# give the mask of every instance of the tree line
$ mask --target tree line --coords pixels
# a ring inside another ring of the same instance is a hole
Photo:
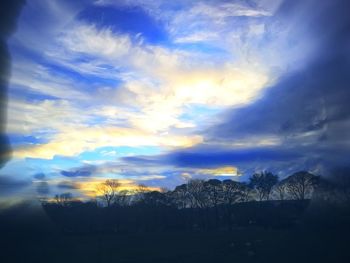
[[[64,231],[81,232],[128,232],[177,230],[187,230],[230,229],[239,226],[288,227],[298,222],[310,202],[311,197],[324,200],[329,199],[347,201],[344,203],[350,204],[350,181],[346,175],[334,183],[305,171],[299,171],[281,180],[271,172],[261,172],[252,175],[247,182],[239,182],[228,179],[224,180],[212,179],[206,180],[192,179],[172,190],[151,191],[146,186],[140,185],[132,191],[122,190],[119,180],[109,179],[97,186],[95,199],[85,202],[74,199],[70,193],[66,193],[55,196],[54,200],[43,202],[43,207],[50,217],[61,226]]]
[[[283,180],[279,180],[278,176],[270,172],[263,171],[252,175],[247,182],[240,182],[227,179],[222,181],[217,179],[201,180],[203,179],[191,179],[185,184],[177,186],[172,192],[164,189],[160,191],[149,191],[147,187],[143,185],[139,185],[135,190],[119,190],[121,185],[117,179],[109,179],[97,186],[96,193],[96,200],[99,205],[108,207],[115,206],[130,206],[140,203],[152,205],[163,205],[174,206],[179,209],[188,208],[197,208],[216,207],[219,205],[232,205],[236,203],[253,201],[286,200],[301,200],[310,199],[313,192],[319,181],[319,177],[305,171],[297,172]],[[55,196],[54,201],[59,205],[66,205],[73,201],[73,196],[69,193],[64,193]]]

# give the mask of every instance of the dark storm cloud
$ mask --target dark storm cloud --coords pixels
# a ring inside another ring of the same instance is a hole
[[[91,171],[83,170],[76,170],[74,171],[61,171],[61,175],[68,177],[77,177],[82,176],[84,177],[89,176],[91,175]]]
[[[68,181],[63,181],[65,182],[61,182],[57,184],[57,187],[61,189],[66,189],[71,190],[78,189],[78,188],[74,182]]]
[[[310,159],[314,158],[328,164],[345,162],[350,149],[350,136],[348,132],[350,125],[350,112],[349,108],[350,90],[350,17],[348,13],[350,6],[350,1],[323,1],[314,6],[314,11],[305,19],[303,31],[308,33],[318,42],[316,46],[317,52],[314,59],[306,65],[301,66],[302,70],[291,72],[281,77],[277,83],[268,89],[262,98],[252,105],[240,109],[236,109],[227,113],[226,118],[221,124],[211,128],[205,132],[206,140],[215,144],[216,141],[233,141],[238,142],[242,139],[272,137],[276,137],[281,140],[281,144],[274,147],[274,151],[288,151],[292,157],[293,153],[301,154]],[[277,15],[287,17],[292,17],[291,12],[299,11],[304,2],[296,1],[286,1]],[[233,158],[240,162],[241,158],[237,156]],[[252,154],[251,159],[256,161],[256,156]],[[290,160],[295,160],[294,156]]]
[[[284,161],[300,157],[300,154],[294,152],[284,151],[280,149],[277,150],[273,148],[259,148],[235,150],[229,149],[218,149],[210,147],[199,147],[181,151],[172,152],[168,154],[150,157],[148,156],[128,157],[124,157],[123,160],[129,163],[132,163],[136,165],[167,165],[171,164],[180,167],[210,168],[225,165],[231,165],[235,163],[245,163],[250,162],[253,160],[259,160],[260,162],[275,161]]]
[[[121,159],[126,162],[129,163],[141,165],[146,166],[155,166],[162,165],[171,164],[171,159],[168,158],[168,155],[159,155],[147,156],[143,156],[139,155],[141,156],[122,157]]]
[[[36,186],[36,190],[39,195],[48,195],[50,192],[50,187],[48,183],[44,181],[42,182],[38,182],[38,184]]]
[[[14,191],[18,191],[18,190],[26,187],[32,184],[32,182],[28,180],[16,180],[11,178],[7,176],[0,176],[0,194],[9,193]]]
[[[38,173],[33,176],[35,179],[42,180],[46,178],[44,177],[46,177],[44,173]]]
[[[319,42],[317,46],[318,50],[316,58],[300,71],[287,74],[280,79],[277,84],[269,88],[262,99],[250,106],[228,113],[226,121],[208,132],[209,136],[227,136],[231,137],[257,135],[291,135],[305,132],[323,130],[327,125],[342,121],[347,121],[350,116],[348,101],[350,97],[350,77],[349,73],[350,67],[350,17],[348,13],[350,6],[349,1],[324,1],[318,5],[314,5],[315,14],[309,14],[308,21],[305,21],[305,27],[304,31],[308,30],[313,37]],[[282,7],[279,15],[286,15],[290,13],[289,8],[292,2],[302,4],[298,1],[286,1]],[[297,7],[291,10],[298,11]]]
[[[305,35],[309,35],[315,44],[314,54],[309,62],[304,65],[300,65],[299,69],[285,74],[272,86],[267,88],[261,99],[250,105],[241,108],[228,111],[221,123],[203,132],[205,139],[205,144],[211,147],[207,149],[202,145],[156,157],[134,157],[124,158],[124,161],[140,165],[169,164],[198,167],[230,164],[247,167],[255,165],[259,167],[278,167],[285,170],[314,169],[320,165],[331,166],[337,166],[348,161],[350,146],[350,112],[349,108],[350,92],[350,1],[285,1],[277,13],[275,17],[286,20],[296,20],[295,17],[301,17],[298,12],[307,11],[302,20],[298,20],[294,26]],[[274,137],[279,142],[269,147],[258,144],[245,149],[237,149],[231,144]]]
[[[96,169],[95,166],[89,165],[90,166],[85,166],[74,169],[67,171],[64,170],[60,172],[61,174],[62,175],[66,177],[87,177],[92,175],[92,174],[95,170]]]
[[[11,151],[8,139],[5,134],[4,127],[6,115],[7,99],[7,91],[10,73],[11,62],[11,58],[9,52],[7,44],[7,39],[12,35],[16,28],[16,22],[22,8],[25,2],[24,0],[14,0],[10,1],[1,1],[0,4],[0,169],[8,159]]]
[[[226,122],[218,126],[211,129],[208,134],[224,136],[263,135],[275,134],[282,135],[292,135],[297,133],[322,130],[329,124],[334,124],[335,122],[348,120],[350,114],[348,110],[348,101],[350,93],[349,84],[350,78],[349,71],[350,65],[347,57],[338,56],[319,61],[302,72],[298,72],[282,78],[279,83],[269,89],[261,100],[251,106],[230,112]]]

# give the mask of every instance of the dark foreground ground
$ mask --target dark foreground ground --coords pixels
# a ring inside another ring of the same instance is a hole
[[[266,228],[254,226],[238,227],[230,231],[220,231],[186,232],[182,231],[154,233],[112,234],[62,234],[42,210],[30,209],[23,207],[1,215],[0,262],[132,262],[262,262],[350,262],[350,227],[347,218],[337,218],[325,213],[319,213],[310,218],[306,218],[300,223],[292,227],[277,229]]]

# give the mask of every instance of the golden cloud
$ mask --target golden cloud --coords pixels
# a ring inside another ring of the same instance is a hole
[[[200,173],[207,174],[215,176],[238,176],[240,175],[238,171],[237,167],[231,166],[222,166],[224,167],[220,167],[212,169],[202,169],[201,168]]]

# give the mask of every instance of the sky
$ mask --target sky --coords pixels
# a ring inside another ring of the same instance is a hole
[[[332,168],[347,164],[350,147],[350,113],[348,109],[350,74],[350,19],[347,13],[350,7],[347,1],[281,0],[202,1],[128,0],[55,0],[49,1],[27,0],[17,22],[17,30],[8,41],[12,64],[8,95],[6,131],[12,147],[12,157],[0,170],[1,197],[9,199],[37,196],[52,196],[57,193],[72,192],[75,196],[92,197],[97,184],[109,178],[119,179],[127,190],[143,183],[153,189],[166,188],[171,189],[193,178],[207,179],[214,178],[244,181],[255,171],[270,170],[282,178],[298,170],[307,170],[317,174],[327,174]]]

